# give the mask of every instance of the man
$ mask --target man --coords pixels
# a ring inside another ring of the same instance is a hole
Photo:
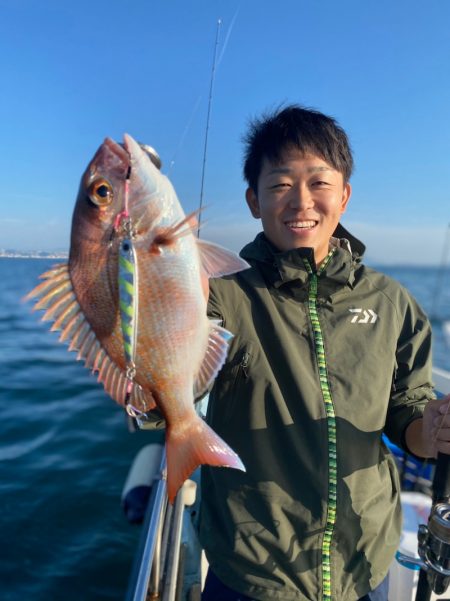
[[[207,420],[222,438],[239,454],[248,472],[203,467],[200,535],[210,566],[203,599],[207,601],[233,601],[253,599],[264,601],[387,601],[387,572],[398,544],[401,525],[400,488],[394,460],[382,441],[383,431],[396,444],[421,457],[435,456],[437,450],[448,452],[450,420],[446,414],[449,397],[434,402],[431,381],[431,331],[426,316],[408,292],[393,280],[362,265],[363,245],[339,224],[351,196],[350,178],[353,162],[346,134],[331,117],[297,106],[290,106],[253,122],[246,139],[244,174],[248,184],[246,199],[253,217],[261,219],[263,232],[240,253],[252,268],[210,282],[209,313],[234,334],[226,364],[219,373],[210,396]]]

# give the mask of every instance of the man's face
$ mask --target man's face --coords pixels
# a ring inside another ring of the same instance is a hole
[[[318,156],[309,154],[305,155],[296,149],[289,149],[284,152],[279,163],[273,164],[265,158],[258,181],[258,194],[249,188],[246,193],[247,202],[254,217],[261,218],[264,232],[268,239],[281,251],[304,247],[313,248],[317,265],[328,255],[329,241],[345,209],[351,194],[351,185],[343,182],[343,176]]]

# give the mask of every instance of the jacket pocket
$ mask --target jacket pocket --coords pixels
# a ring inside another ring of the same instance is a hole
[[[231,353],[227,361],[220,371],[215,383],[211,396],[212,411],[215,419],[231,420],[235,412],[240,410],[240,405],[246,397],[245,388],[250,385],[253,356],[253,350],[254,344],[250,341],[245,341],[241,340],[237,349]]]

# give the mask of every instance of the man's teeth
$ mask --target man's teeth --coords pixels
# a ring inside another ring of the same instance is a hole
[[[315,221],[305,221],[299,222],[295,221],[297,222],[287,222],[288,227],[309,229],[313,227],[317,224],[316,223]]]

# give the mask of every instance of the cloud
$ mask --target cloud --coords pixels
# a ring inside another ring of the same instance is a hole
[[[230,24],[226,33],[221,52],[219,57],[217,61],[217,66],[219,66],[222,60],[226,50],[230,36],[232,31],[240,9],[240,5],[239,5],[234,14]]]

